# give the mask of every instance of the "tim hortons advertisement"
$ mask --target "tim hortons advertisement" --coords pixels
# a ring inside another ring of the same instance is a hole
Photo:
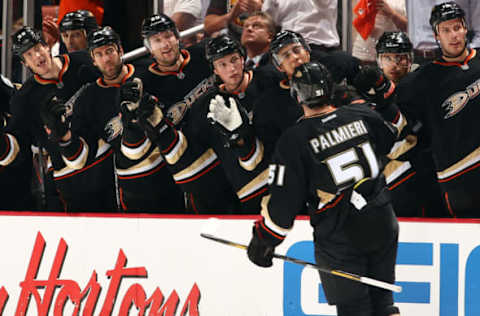
[[[52,214],[18,213],[2,212],[0,216],[0,314],[8,316],[35,315],[39,316],[56,315],[108,316],[112,315],[207,316],[326,316],[335,315],[335,309],[326,303],[317,271],[303,266],[275,259],[273,268],[259,268],[248,261],[245,250],[219,243],[200,237],[209,222],[207,217],[83,215],[79,216],[60,216]],[[473,222],[426,222],[402,221],[397,264],[397,284],[403,287],[402,293],[395,293],[395,299],[404,316],[432,315],[449,316],[475,316],[480,309],[480,240],[478,236],[479,223]],[[298,220],[284,243],[276,249],[277,253],[313,262],[312,231],[307,220],[303,218]],[[254,217],[221,217],[210,234],[242,244],[248,244]]]

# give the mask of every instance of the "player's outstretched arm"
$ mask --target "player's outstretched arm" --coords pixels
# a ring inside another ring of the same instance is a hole
[[[260,164],[263,159],[263,145],[255,136],[252,124],[245,109],[238,101],[231,97],[227,100],[221,95],[217,95],[210,100],[209,109],[207,118],[211,125],[217,133],[223,140],[226,147],[232,148],[238,157],[240,165],[246,170],[251,171],[255,169]]]

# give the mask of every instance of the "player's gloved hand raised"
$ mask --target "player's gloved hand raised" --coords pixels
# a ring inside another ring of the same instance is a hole
[[[55,141],[59,141],[62,137],[66,135],[70,128],[68,119],[67,118],[67,108],[64,102],[60,101],[55,95],[47,101],[48,102],[43,103],[40,109],[40,115],[43,122],[45,126],[45,129],[50,138]]]
[[[257,221],[253,228],[252,234],[252,238],[248,246],[247,250],[247,254],[250,261],[259,266],[264,267],[270,267],[274,264],[272,262],[274,247],[268,245],[263,238],[258,228],[259,222]]]
[[[157,98],[147,93],[144,93],[139,105],[138,109],[136,111],[139,125],[145,130],[150,138],[155,138],[167,128],[163,128],[167,123],[164,117],[162,110],[165,106],[159,102]]]
[[[240,140],[248,134],[251,128],[247,112],[233,97],[228,97],[228,105],[227,105],[224,97],[220,95],[216,95],[215,98],[212,98],[209,105],[209,111],[207,115],[207,118],[212,125],[225,139],[225,143],[226,147],[238,145],[238,141]]]
[[[367,101],[376,103],[379,106],[387,105],[391,101],[394,94],[395,88],[394,83],[385,76],[381,69],[376,66],[365,66],[360,69],[358,74],[354,78],[353,84],[360,94]]]
[[[124,125],[133,124],[137,122],[137,110],[143,97],[143,84],[140,78],[134,78],[134,79],[123,84],[120,89],[120,108],[122,116],[122,121]]]

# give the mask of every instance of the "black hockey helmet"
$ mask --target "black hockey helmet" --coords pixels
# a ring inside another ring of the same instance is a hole
[[[466,28],[465,14],[464,10],[456,3],[452,1],[435,5],[432,9],[430,19],[430,24],[436,35],[437,31],[436,29],[438,24],[442,22],[458,18],[462,19]]]
[[[22,58],[22,55],[31,48],[40,43],[46,45],[46,44],[42,36],[40,31],[36,30],[29,26],[25,26],[16,32],[12,36],[12,52]]]
[[[89,34],[88,39],[88,46],[89,52],[96,48],[106,45],[111,44],[116,44],[119,48],[121,45],[120,36],[109,26],[104,27],[99,29]]]
[[[296,68],[290,81],[290,90],[292,97],[297,98],[300,104],[304,104],[312,108],[332,103],[332,100],[334,83],[331,75],[327,68],[322,64],[315,62],[311,62],[301,65]]]
[[[218,59],[227,55],[237,52],[245,59],[246,54],[244,49],[239,42],[232,37],[228,35],[220,35],[220,36],[213,38],[209,40],[206,46],[206,53],[205,53],[207,61],[213,66],[213,62]]]
[[[59,28],[60,32],[64,32],[68,30],[72,30],[85,29],[86,31],[85,23],[85,19],[82,15],[77,12],[70,12],[66,14],[65,14],[61,21],[60,20]]]
[[[175,23],[171,18],[164,14],[160,13],[161,14],[155,14],[146,18],[143,20],[141,33],[144,39],[148,39],[152,35],[169,30],[173,32],[178,39],[179,37],[179,33]]]
[[[377,54],[388,53],[411,53],[413,49],[413,46],[408,36],[405,32],[396,31],[392,32],[384,32],[377,42],[376,46],[376,50]]]
[[[305,40],[302,35],[296,32],[288,30],[284,30],[277,33],[274,37],[271,42],[269,51],[275,66],[280,67],[281,61],[277,55],[280,50],[285,46],[293,43],[297,43],[302,45],[308,52],[311,52],[310,46],[308,44]]]
[[[92,12],[88,10],[81,9],[76,11],[74,12],[76,12],[82,16],[83,16],[85,20],[84,21],[85,28],[87,32],[87,34],[91,33],[93,31],[97,30],[99,27],[97,23],[96,18]]]

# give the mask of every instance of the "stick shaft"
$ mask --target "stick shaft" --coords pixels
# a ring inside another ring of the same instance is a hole
[[[317,270],[324,273],[333,275],[377,287],[399,293],[403,289],[399,286],[385,282],[370,278],[339,270],[334,270],[323,267],[313,263],[279,254],[274,253],[273,256],[275,258],[294,263]],[[209,234],[201,233],[201,237],[227,245],[235,247],[241,249],[246,250],[247,246],[242,244],[231,241],[214,236]]]

